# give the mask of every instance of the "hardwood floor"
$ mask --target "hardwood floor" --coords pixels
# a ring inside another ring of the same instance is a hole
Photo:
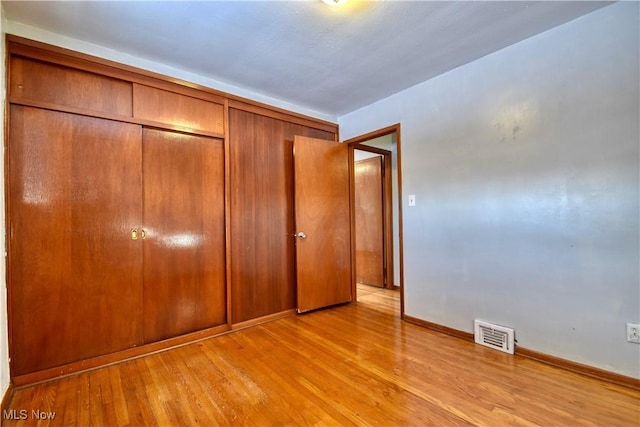
[[[551,367],[519,356],[511,356],[404,322],[398,318],[398,292],[375,288],[359,287],[359,302],[287,318],[231,333],[179,348],[51,382],[16,390],[8,406],[16,418],[26,413],[26,420],[8,420],[10,413],[5,412],[3,425],[107,425],[260,425],[371,425],[394,426],[457,425],[640,426],[640,392]],[[52,420],[37,420],[33,411],[56,414]]]

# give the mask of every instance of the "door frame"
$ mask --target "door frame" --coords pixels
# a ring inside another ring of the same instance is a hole
[[[354,165],[354,149],[362,149],[360,146],[366,147],[366,151],[371,151],[375,147],[370,147],[365,145],[367,141],[380,137],[396,133],[397,158],[398,216],[398,233],[399,263],[398,263],[400,283],[398,285],[400,292],[400,315],[402,316],[404,312],[404,264],[403,245],[402,182],[401,129],[400,122],[386,127],[372,131],[365,134],[348,139],[342,142],[348,145],[349,151],[349,167],[351,176],[350,183],[350,200],[352,216],[351,238],[352,244],[352,273],[353,277],[352,281],[354,300],[356,295],[355,270],[355,219],[353,214],[355,207],[355,199],[354,194],[355,190],[353,177]],[[391,181],[391,174],[387,173],[385,176],[385,187],[387,179]],[[390,251],[392,271],[393,271],[393,249]],[[387,170],[391,170],[390,163]],[[393,233],[392,226],[389,232]],[[385,169],[387,167],[385,158]],[[389,206],[393,206],[391,201]],[[390,191],[386,193],[391,195]],[[392,282],[394,276],[391,276]]]

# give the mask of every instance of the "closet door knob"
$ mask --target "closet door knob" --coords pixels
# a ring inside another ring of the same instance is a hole
[[[300,239],[302,240],[306,239],[307,235],[303,232],[298,232],[295,236]]]
[[[137,228],[133,228],[132,230],[131,228],[131,239],[133,240],[137,240],[138,238],[138,232]]]

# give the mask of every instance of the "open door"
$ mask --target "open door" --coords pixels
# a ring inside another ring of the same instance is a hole
[[[348,149],[346,145],[330,141],[296,136],[294,140],[294,166],[296,243],[297,312],[303,312],[352,300],[351,283],[351,246]]]

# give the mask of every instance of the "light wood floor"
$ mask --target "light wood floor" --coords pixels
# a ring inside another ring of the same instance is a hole
[[[459,425],[640,426],[640,393],[635,391],[554,368],[517,356],[511,356],[399,321],[397,292],[361,287],[357,303],[283,319],[172,350],[52,382],[17,390],[9,405],[9,409],[29,411],[26,421],[5,421],[3,425],[36,425],[32,410],[55,412],[54,421],[38,423],[42,425],[156,425],[167,426],[190,425],[306,425],[455,426]]]

